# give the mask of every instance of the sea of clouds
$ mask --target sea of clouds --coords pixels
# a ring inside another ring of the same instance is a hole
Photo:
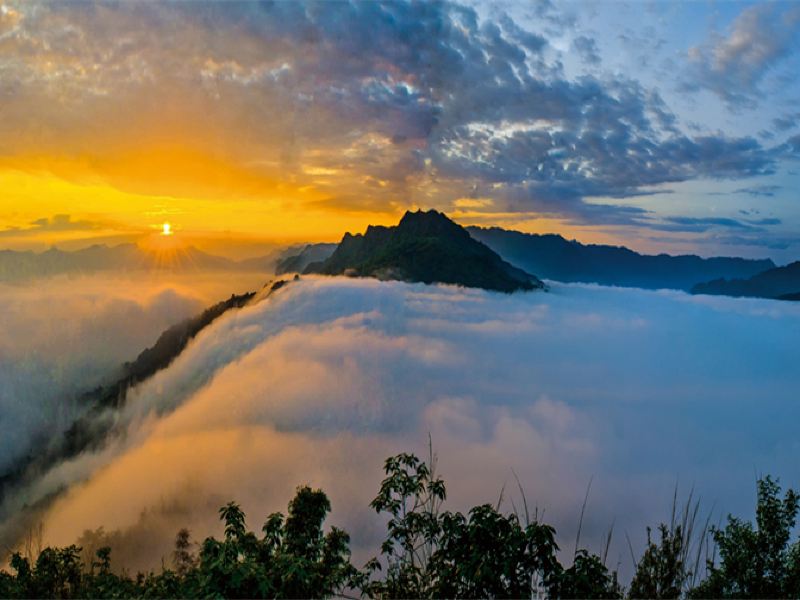
[[[107,275],[52,277],[22,284],[0,283],[0,475],[33,446],[67,427],[82,408],[76,396],[116,377],[121,363],[135,359],[144,348],[153,344],[163,330],[237,291],[259,288],[261,281],[255,275],[203,274],[181,275],[145,272],[115,277]]]
[[[188,526],[196,539],[221,532],[216,509],[232,498],[241,504],[256,531],[271,511],[284,510],[296,486],[307,483],[325,489],[334,504],[330,522],[350,531],[357,561],[376,553],[383,531],[382,522],[367,506],[378,490],[384,457],[405,450],[426,456],[430,434],[448,490],[448,508],[463,510],[481,502],[496,503],[504,487],[505,509],[521,505],[516,476],[524,487],[528,504],[557,529],[560,545],[572,552],[584,494],[592,481],[580,544],[602,553],[604,535],[614,526],[610,567],[630,562],[625,534],[629,534],[636,552],[642,551],[646,526],[668,519],[676,483],[682,498],[692,489],[716,520],[730,511],[748,517],[753,511],[756,476],[771,472],[788,485],[800,485],[796,425],[800,420],[800,371],[796,367],[800,304],[582,285],[551,284],[550,291],[508,295],[453,287],[353,279],[307,277],[244,309],[226,314],[200,334],[170,367],[132,390],[122,420],[128,435],[100,451],[60,464],[24,493],[31,502],[66,484],[68,488],[43,516],[46,543],[71,544],[87,529],[117,530],[122,539],[137,540],[137,552],[121,550],[130,568],[159,567],[178,528]],[[159,306],[159,295],[140,307]]]

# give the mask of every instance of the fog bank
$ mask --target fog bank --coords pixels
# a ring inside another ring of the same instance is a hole
[[[233,498],[241,503],[256,531],[269,513],[284,509],[297,484],[321,486],[333,500],[332,522],[350,531],[359,561],[377,550],[382,527],[367,505],[377,492],[383,458],[397,451],[427,452],[428,433],[432,436],[452,510],[497,500],[502,486],[515,486],[512,468],[526,489],[527,498],[558,529],[560,542],[571,550],[585,487],[594,478],[583,528],[583,543],[596,552],[612,522],[617,533],[610,562],[629,561],[623,531],[630,533],[636,551],[644,544],[644,527],[667,518],[676,481],[686,491],[693,486],[708,508],[745,515],[752,513],[755,477],[763,472],[781,476],[786,485],[798,484],[796,423],[800,421],[796,343],[800,335],[800,305],[761,300],[721,298],[582,285],[551,284],[550,293],[499,294],[441,286],[333,278],[305,278],[282,289],[264,302],[227,314],[198,335],[171,367],[134,389],[126,413],[128,436],[102,452],[60,465],[39,483],[41,493],[60,483],[71,483],[70,491],[55,504],[45,518],[46,542],[72,544],[87,527],[134,531],[148,521],[154,548],[136,557],[129,553],[132,568],[159,565],[178,527],[190,526],[196,539],[221,531],[215,508]],[[181,506],[180,519],[157,520],[158,506]],[[154,521],[163,535],[152,535]]]
[[[17,285],[0,284],[0,474],[35,442],[61,431],[82,409],[75,397],[114,377],[122,362],[133,360],[142,349],[153,344],[163,330],[242,288],[256,289],[264,282],[254,275],[211,274],[186,276],[154,273],[131,273],[114,277],[108,275],[52,277]]]

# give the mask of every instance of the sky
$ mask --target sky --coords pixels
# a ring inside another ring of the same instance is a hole
[[[463,224],[496,225],[532,232],[554,232],[583,241],[622,244],[641,250],[771,257],[782,264],[797,259],[800,248],[800,164],[800,6],[795,2],[473,2],[459,3],[353,2],[16,2],[0,1],[0,248],[36,249],[143,240],[170,223],[177,239],[225,254],[257,254],[270,244],[338,240],[344,232],[396,221],[405,209],[440,208]]]
[[[7,544],[9,531],[25,522],[20,508],[63,488],[42,516],[45,544],[71,545],[87,530],[116,531],[112,560],[132,570],[155,568],[170,557],[176,530],[187,526],[196,541],[222,533],[217,509],[232,499],[240,503],[254,532],[273,511],[284,510],[297,485],[320,487],[332,498],[331,523],[349,531],[358,566],[376,553],[386,527],[368,506],[380,487],[383,459],[401,451],[427,456],[429,434],[448,490],[448,509],[462,511],[480,503],[496,503],[505,485],[503,510],[522,506],[514,477],[518,477],[530,507],[558,530],[557,542],[568,556],[574,548],[582,501],[591,484],[580,542],[601,555],[609,528],[615,528],[608,566],[621,569],[624,582],[632,574],[626,535],[638,557],[646,545],[646,528],[668,519],[676,486],[680,505],[692,491],[701,502],[700,521],[723,522],[728,513],[752,519],[757,476],[772,474],[786,487],[798,488],[798,423],[796,344],[800,330],[800,304],[787,302],[690,295],[684,293],[553,283],[548,292],[504,294],[475,289],[358,279],[304,276],[262,301],[223,316],[198,334],[170,366],[133,388],[115,421],[124,434],[51,468],[0,507],[0,542]],[[180,287],[149,289],[132,298],[118,282],[98,277],[84,279],[82,287],[103,307],[98,316],[104,322],[127,310],[132,316],[116,320],[107,353],[116,354],[196,297]],[[63,306],[25,305],[22,286],[7,292],[19,320],[29,312],[44,321],[72,316],[87,331],[75,354],[90,353],[107,327],[93,326],[76,293],[67,293]],[[24,413],[34,413],[47,397],[31,395],[29,402],[17,404],[14,422],[0,418],[0,457],[19,449],[19,436],[30,433]],[[30,374],[44,373],[58,352],[44,352]],[[50,345],[63,348],[70,340],[58,335]],[[47,325],[27,327],[35,339]],[[66,379],[50,381],[57,388],[70,382]]]

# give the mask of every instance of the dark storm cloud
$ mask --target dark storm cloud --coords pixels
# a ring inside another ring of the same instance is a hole
[[[363,209],[414,202],[443,207],[477,186],[514,210],[529,211],[544,207],[552,214],[587,223],[633,223],[642,209],[586,202],[593,198],[626,198],[654,193],[656,187],[700,178],[735,179],[774,173],[778,155],[752,138],[735,138],[720,133],[692,138],[680,132],[675,116],[659,95],[630,79],[567,78],[543,31],[528,31],[505,14],[483,21],[472,8],[449,3],[362,2],[248,3],[195,3],[46,4],[28,12],[5,47],[13,49],[13,59],[0,69],[10,91],[9,116],[35,114],[49,129],[72,135],[78,148],[92,147],[84,127],[87,109],[104,127],[94,127],[92,137],[129,129],[132,140],[141,139],[136,123],[149,111],[159,117],[164,110],[157,98],[179,98],[175,121],[184,120],[193,144],[249,165],[274,165],[271,175],[316,186],[330,198],[362,198]],[[545,2],[529,7],[549,28],[568,27],[571,19]],[[598,50],[590,38],[578,38],[579,51],[592,63]],[[307,174],[319,170],[338,171],[336,180],[317,181]],[[0,134],[16,131],[13,117],[0,125]],[[61,108],[53,113],[52,96],[58,88]]]

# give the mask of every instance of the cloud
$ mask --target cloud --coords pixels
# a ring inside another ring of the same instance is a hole
[[[20,12],[11,7],[4,4],[0,6],[0,36],[9,34],[12,31],[17,27],[21,19]]]
[[[800,160],[800,134],[798,134],[789,138],[786,142],[782,144],[775,149],[776,154],[791,160]]]
[[[151,273],[141,276],[117,276],[58,277],[38,281],[33,285],[0,285],[0,475],[5,474],[16,458],[64,430],[86,408],[77,400],[81,394],[113,379],[122,363],[134,359],[142,349],[151,345],[166,328],[243,288],[256,289],[262,284],[252,276],[228,275],[186,277],[172,274],[160,277]]]
[[[525,7],[528,16],[546,23],[547,33],[552,36],[558,37],[575,28],[578,21],[577,15],[571,10],[569,6],[557,6],[550,0],[538,0]]]
[[[765,248],[773,250],[785,250],[800,245],[800,237],[774,236],[776,235],[764,236],[757,236],[749,237],[738,235],[713,235],[702,241],[709,243],[743,247],[756,247]]]
[[[746,194],[755,197],[774,197],[776,193],[783,189],[781,185],[757,185],[754,186],[735,189],[732,193],[737,194]]]
[[[649,25],[637,31],[630,28],[626,28],[615,37],[625,46],[626,51],[630,56],[635,57],[640,67],[645,68],[649,68],[651,63],[660,56],[662,48],[667,45],[667,41],[655,27]],[[655,73],[660,74],[664,69],[663,64]]]
[[[86,220],[73,220],[71,216],[66,214],[58,214],[49,218],[45,217],[32,221],[27,228],[11,227],[0,231],[0,237],[18,237],[32,235],[47,232],[88,231],[100,229],[106,226],[105,224],[98,222]]]
[[[796,128],[800,123],[800,113],[790,113],[792,114],[787,114],[774,118],[772,122],[774,128],[781,133]]]
[[[24,5],[25,17],[3,46],[3,76],[10,90],[4,100],[5,118],[0,126],[0,154],[80,158],[117,187],[157,194],[191,192],[219,199],[221,181],[226,195],[273,199],[278,207],[286,205],[286,189],[302,190],[302,206],[392,212],[413,204],[445,208],[478,185],[510,211],[530,212],[546,201],[548,213],[578,222],[646,226],[606,199],[650,194],[653,187],[699,179],[735,179],[774,173],[779,156],[752,138],[721,134],[690,137],[680,132],[677,118],[657,92],[629,78],[568,77],[547,38],[574,25],[574,17],[544,2],[529,9],[548,31],[528,31],[504,14],[483,19],[472,8],[453,3],[221,3],[198,6],[179,3],[76,3]],[[575,42],[591,62],[597,53],[590,37]],[[163,140],[180,140],[181,152]]]
[[[705,232],[711,229],[719,228],[752,231],[763,225],[773,225],[780,224],[781,221],[777,219],[761,219],[753,221],[745,221],[731,218],[721,217],[693,217],[680,216],[676,217],[664,217],[664,224],[653,225],[654,228],[665,231]]]
[[[689,73],[683,87],[689,90],[707,89],[717,95],[731,108],[754,107],[762,95],[761,85],[767,74],[796,50],[800,36],[800,8],[793,4],[773,3],[764,3],[746,8],[733,22],[727,35],[715,34],[708,44],[691,48],[688,55]]]
[[[586,36],[579,36],[573,40],[573,46],[580,56],[584,63],[590,66],[598,66],[601,62],[599,51],[595,40]]]
[[[760,226],[765,225],[778,225],[782,224],[782,220],[774,217],[768,218],[763,218],[750,221],[748,222],[754,225]]]
[[[797,304],[553,283],[550,293],[504,295],[451,287],[335,278],[303,278],[265,301],[224,317],[198,336],[171,367],[137,387],[121,420],[128,432],[103,450],[58,466],[29,491],[29,500],[65,482],[71,486],[44,517],[48,542],[71,543],[88,527],[135,531],[144,508],[168,505],[183,506],[180,518],[161,524],[169,529],[153,537],[149,560],[157,565],[178,527],[189,525],[197,539],[219,529],[214,502],[240,500],[254,528],[272,511],[283,509],[295,485],[306,483],[325,488],[333,500],[333,522],[352,532],[358,561],[376,550],[383,525],[367,508],[379,485],[382,458],[396,451],[424,452],[431,433],[453,509],[496,500],[503,485],[519,474],[531,505],[538,504],[564,541],[574,539],[581,499],[590,476],[594,482],[581,538],[598,552],[611,522],[642,545],[645,525],[667,518],[676,478],[722,512],[750,511],[753,471],[782,475],[788,485],[795,476],[797,404],[791,400],[800,382],[792,361],[800,310]],[[621,543],[613,548],[611,562],[628,550]]]
[[[634,83],[618,84],[612,96],[596,82],[585,82],[581,85],[565,86],[558,93],[564,97],[558,103],[552,98],[542,101],[562,108],[580,105],[572,96],[589,96],[592,104],[584,105],[585,113],[575,118],[569,115],[555,116],[541,123],[508,123],[500,126],[485,124],[460,127],[445,139],[437,157],[438,171],[453,178],[484,182],[493,194],[508,201],[507,210],[542,210],[541,202],[549,204],[547,212],[584,223],[647,224],[630,219],[631,213],[644,211],[636,207],[623,207],[584,200],[591,197],[632,197],[662,192],[662,184],[706,178],[718,179],[765,175],[775,173],[775,160],[752,138],[729,139],[722,136],[700,136],[693,138],[677,135],[661,140],[653,131],[644,91]]]

